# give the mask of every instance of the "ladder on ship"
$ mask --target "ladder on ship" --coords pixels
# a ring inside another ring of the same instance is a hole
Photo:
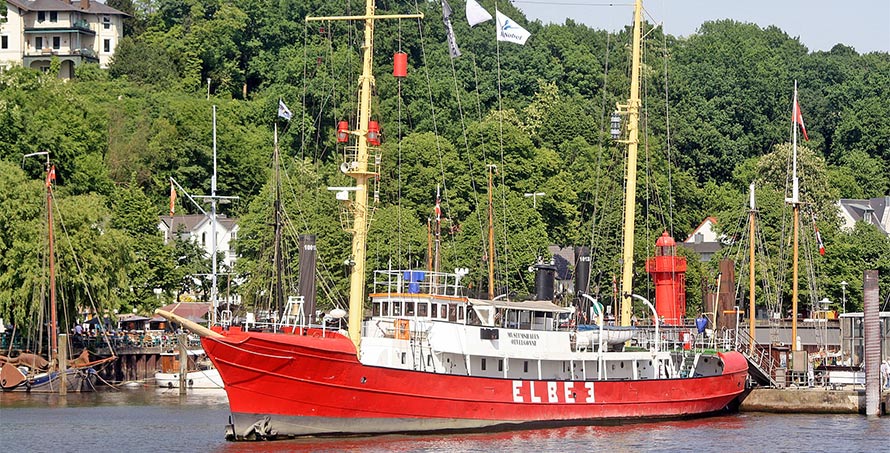
[[[750,346],[751,342],[751,338],[749,334],[746,330],[739,329],[736,341],[736,350],[742,354],[746,358],[749,365],[749,375],[757,384],[765,386],[778,387],[778,384],[774,377],[776,368],[778,368],[778,362],[771,357],[767,348],[762,347],[755,341],[753,351]]]

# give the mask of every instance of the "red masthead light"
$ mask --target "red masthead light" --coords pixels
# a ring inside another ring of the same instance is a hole
[[[380,146],[380,137],[379,122],[372,120],[370,120],[368,126],[367,140],[369,145],[374,146]]]
[[[337,134],[337,141],[340,143],[344,143],[348,142],[348,121],[341,121],[338,123]]]

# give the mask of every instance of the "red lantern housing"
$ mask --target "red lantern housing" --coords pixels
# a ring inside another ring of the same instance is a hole
[[[338,123],[337,134],[337,141],[340,143],[344,143],[348,142],[348,121],[341,121]]]
[[[402,52],[396,52],[394,55],[393,76],[398,77],[407,77],[407,54]]]
[[[369,145],[374,146],[380,146],[380,141],[379,122],[372,120],[370,120],[368,126],[367,140]]]
[[[682,325],[686,312],[685,276],[687,268],[686,258],[676,255],[676,241],[665,231],[656,242],[656,256],[648,259],[646,263],[646,271],[652,275],[655,286],[655,307],[659,316],[664,318],[664,325]]]

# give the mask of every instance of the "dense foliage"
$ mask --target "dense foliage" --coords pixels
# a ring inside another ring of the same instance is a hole
[[[221,210],[240,219],[236,288],[248,305],[268,295],[271,271],[272,129],[279,97],[292,108],[293,120],[279,123],[282,158],[281,198],[289,218],[284,250],[296,250],[297,234],[318,235],[321,306],[343,305],[346,284],[342,264],[350,258],[349,236],[341,228],[340,206],[326,187],[351,185],[338,168],[344,156],[333,135],[337,120],[355,121],[355,94],[360,67],[361,23],[305,21],[305,16],[363,14],[365,2],[306,0],[109,0],[109,4],[130,14],[110,69],[79,66],[76,79],[68,82],[17,67],[0,75],[0,316],[20,323],[29,317],[45,283],[43,162],[23,155],[48,150],[57,168],[58,230],[61,292],[67,309],[146,311],[184,291],[205,292],[206,284],[189,277],[211,268],[192,243],[165,246],[155,226],[166,209],[170,176],[195,194],[209,194],[212,170],[211,104],[218,106],[218,193],[241,197]],[[495,42],[492,23],[468,27],[459,1],[452,20],[463,57],[449,58],[439,2],[381,2],[378,13],[424,12],[425,20],[378,21],[376,30],[374,117],[384,128],[378,199],[369,238],[369,269],[427,265],[427,228],[439,186],[444,210],[442,268],[468,267],[468,285],[484,291],[487,259],[497,260],[499,288],[521,296],[533,290],[529,265],[548,258],[547,245],[591,245],[593,252],[592,288],[608,300],[618,271],[623,184],[623,146],[609,138],[609,114],[628,94],[629,29],[612,35],[568,20],[563,26],[528,22],[508,3],[499,6],[533,33],[526,46]],[[768,264],[783,273],[787,182],[792,86],[798,80],[801,105],[810,139],[801,150],[801,185],[809,214],[815,214],[830,253],[815,258],[821,296],[840,303],[840,280],[849,281],[848,308],[861,306],[861,271],[877,268],[884,277],[882,295],[890,290],[890,239],[865,224],[850,232],[839,229],[835,200],[890,195],[890,54],[861,54],[840,44],[828,52],[811,52],[781,30],[726,20],[703,24],[698,33],[682,40],[653,29],[647,36],[643,76],[644,101],[637,216],[637,292],[652,293],[642,263],[664,229],[681,240],[708,215],[716,216],[726,237],[738,237],[739,220],[745,217],[747,184],[756,181],[765,241],[772,248]],[[700,285],[713,276],[715,263],[700,263],[690,254],[689,299],[693,309],[701,302]],[[497,165],[493,190],[497,253],[487,255],[488,166]],[[389,75],[393,51],[409,54],[409,77],[400,80]],[[177,212],[197,211],[180,197]],[[294,269],[298,261],[290,254],[285,264]],[[524,194],[545,192],[533,201]]]

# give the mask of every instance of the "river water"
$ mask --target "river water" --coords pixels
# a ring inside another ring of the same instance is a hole
[[[591,426],[466,435],[386,436],[339,439],[311,439],[248,443],[231,443],[223,440],[229,412],[224,392],[211,390],[180,397],[177,391],[144,388],[66,396],[0,393],[0,452],[69,452],[74,451],[107,452],[289,452],[312,451],[331,452],[354,451],[383,452],[568,452],[591,451],[630,452],[647,451],[670,452],[684,451],[769,452],[815,451],[834,452],[890,452],[890,417],[878,418],[853,415],[788,415],[745,413],[692,420],[613,426]]]

